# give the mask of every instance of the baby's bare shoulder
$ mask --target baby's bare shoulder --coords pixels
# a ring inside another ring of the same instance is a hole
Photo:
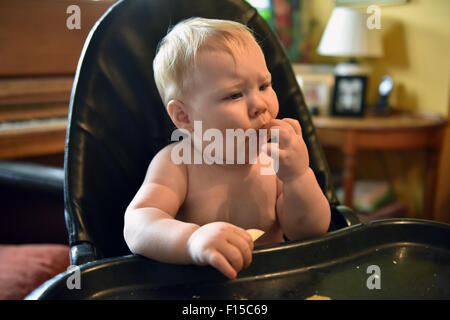
[[[151,174],[150,177],[162,175],[167,176],[170,169],[170,173],[178,174],[185,175],[186,173],[186,165],[183,163],[177,163],[173,161],[172,156],[172,150],[179,142],[174,143],[170,144],[165,147],[158,152],[154,157],[150,163],[147,175]]]
[[[168,187],[177,191],[178,192],[184,193],[185,191],[187,180],[187,170],[186,165],[182,163],[176,164],[172,161],[171,156],[172,150],[176,144],[176,142],[165,147],[157,153],[150,163],[145,180],[144,184],[157,184]]]
[[[185,199],[187,187],[187,178],[186,169],[184,164],[177,165],[172,162],[170,156],[173,145],[168,145],[157,153],[152,160],[148,168],[146,176],[142,185],[138,191],[130,206],[137,207],[156,207],[172,215],[176,214],[178,208]]]

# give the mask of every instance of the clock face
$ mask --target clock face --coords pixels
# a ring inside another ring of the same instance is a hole
[[[384,76],[381,81],[381,82],[379,86],[379,94],[383,96],[387,96],[389,94],[393,87],[393,81],[391,77],[389,76]]]

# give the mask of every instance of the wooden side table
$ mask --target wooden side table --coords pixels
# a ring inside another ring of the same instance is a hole
[[[351,207],[353,203],[353,191],[356,179],[357,153],[362,150],[402,150],[424,148],[428,149],[427,159],[426,182],[424,188],[424,214],[426,219],[433,219],[433,207],[436,190],[438,161],[440,157],[446,122],[442,117],[436,115],[400,114],[387,117],[346,118],[340,117],[312,117],[321,146],[339,148],[344,155],[343,185],[345,197],[344,204]]]

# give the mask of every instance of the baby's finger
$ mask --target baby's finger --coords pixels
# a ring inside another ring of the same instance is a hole
[[[302,136],[302,132],[301,127],[298,121],[299,120],[297,120],[290,118],[283,118],[282,120],[288,123],[292,126],[292,127],[296,133],[298,135]]]
[[[287,130],[279,126],[275,126],[268,129],[267,134],[267,140],[265,141],[263,141],[263,145],[265,142],[270,143],[280,143],[280,140],[283,139],[283,142],[281,143],[286,143],[286,139],[288,135],[286,132]]]
[[[225,257],[219,252],[215,250],[207,253],[207,263],[221,272],[227,277],[230,279],[234,279],[237,275],[236,271],[231,265]]]
[[[236,227],[233,231],[238,235],[236,236],[240,237],[245,240],[245,241],[248,245],[251,251],[252,249],[253,251],[254,244],[253,240],[251,236],[246,230],[236,226]]]
[[[270,157],[274,160],[278,160],[280,157],[285,151],[285,150],[280,149],[280,147],[278,143],[274,143],[272,142],[262,145],[262,146],[261,150]]]
[[[288,148],[291,142],[291,140],[293,136],[297,137],[296,133],[293,131],[292,126],[289,130],[285,127],[275,126],[277,127],[272,127],[270,130],[270,136],[271,142],[278,143],[280,149],[284,149]]]
[[[234,269],[237,273],[238,272],[243,269],[244,265],[244,259],[243,255],[239,249],[235,246],[229,242],[227,241],[223,245],[216,249],[224,256]]]
[[[292,133],[296,133],[296,132],[293,127],[289,122],[283,120],[277,119],[272,119],[265,127],[265,128],[270,130],[271,128],[276,127],[280,127],[285,129]]]
[[[252,252],[254,245],[252,240],[248,241],[247,237],[242,237],[242,235],[236,235],[235,237],[231,237],[228,239],[229,243],[237,249],[241,255],[243,260],[243,266],[241,267],[245,268],[247,267],[251,264],[252,258]]]

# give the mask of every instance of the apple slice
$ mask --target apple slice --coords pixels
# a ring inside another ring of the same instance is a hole
[[[249,229],[247,230],[246,230],[250,235],[253,241],[255,241],[262,236],[265,232],[261,230],[257,229]]]

